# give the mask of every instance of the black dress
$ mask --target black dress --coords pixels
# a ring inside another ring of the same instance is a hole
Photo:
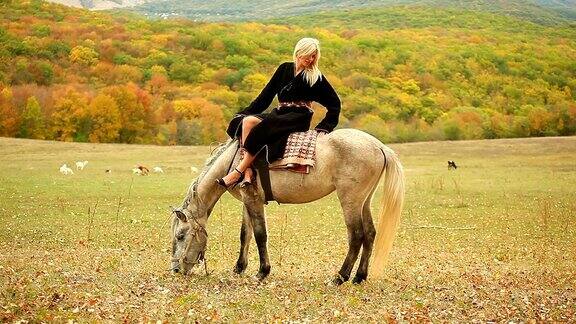
[[[325,117],[314,129],[321,131],[330,132],[337,126],[341,104],[340,99],[332,87],[323,75],[311,88],[307,82],[302,71],[294,77],[295,68],[293,62],[285,62],[279,66],[271,79],[256,99],[245,109],[239,112],[231,121],[227,131],[228,135],[238,139],[241,135],[241,120],[250,114],[263,120],[252,129],[244,144],[244,148],[252,155],[256,155],[265,148],[268,161],[271,162],[282,157],[289,133],[306,131],[309,129],[313,112],[305,103],[314,101],[324,106],[328,110]],[[268,107],[277,94],[281,107],[274,108],[268,113],[263,113]]]

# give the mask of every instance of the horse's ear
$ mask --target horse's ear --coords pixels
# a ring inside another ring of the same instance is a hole
[[[172,206],[172,211],[176,216],[179,219],[183,222],[187,222],[187,218],[184,212],[179,208],[173,208]]]

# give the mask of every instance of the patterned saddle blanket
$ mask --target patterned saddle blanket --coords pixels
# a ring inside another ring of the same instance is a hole
[[[304,132],[299,132],[290,134],[284,152],[283,158],[270,164],[270,170],[286,170],[295,172],[308,174],[313,166],[314,167],[316,159],[316,145],[318,134],[317,130],[311,130]]]

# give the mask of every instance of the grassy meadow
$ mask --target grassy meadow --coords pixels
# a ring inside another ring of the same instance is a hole
[[[202,271],[190,276],[172,275],[169,270],[169,205],[179,205],[195,175],[189,166],[201,168],[211,148],[199,147],[70,143],[0,138],[0,321],[62,322],[67,321],[225,321],[241,322],[293,320],[318,322],[411,321],[576,321],[576,137],[539,138],[393,144],[405,167],[407,188],[405,208],[389,265],[382,280],[371,280],[358,286],[347,283],[337,288],[326,285],[342,264],[347,248],[346,230],[335,195],[307,205],[279,205],[272,203],[267,207],[272,274],[261,284],[252,278],[258,267],[256,247],[253,241],[247,273],[239,277],[232,272],[239,248],[241,204],[226,193],[216,206],[209,222],[208,277]],[[88,159],[86,169],[66,177],[58,172],[60,164]],[[163,167],[166,173],[136,176],[129,170],[137,164]],[[445,161],[454,159],[460,168],[448,172]]]

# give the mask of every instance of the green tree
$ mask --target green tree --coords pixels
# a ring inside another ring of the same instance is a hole
[[[225,62],[225,66],[229,68],[238,70],[248,68],[252,68],[256,63],[249,57],[242,55],[230,55],[226,57]]]
[[[43,139],[45,138],[44,119],[39,102],[34,96],[28,98],[26,106],[22,113],[22,121],[20,125],[20,131],[19,136],[24,138]]]
[[[199,78],[202,71],[202,65],[197,62],[188,63],[182,62],[178,62],[171,65],[169,71],[169,77],[173,80],[177,80],[192,83],[196,82]]]

